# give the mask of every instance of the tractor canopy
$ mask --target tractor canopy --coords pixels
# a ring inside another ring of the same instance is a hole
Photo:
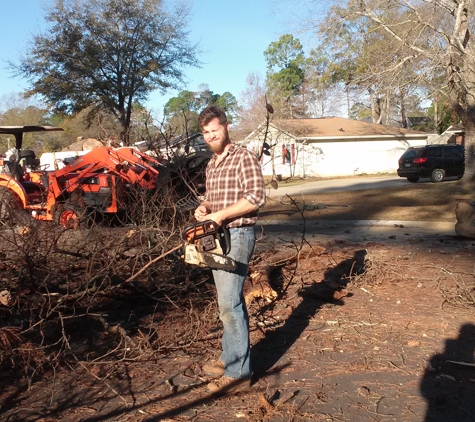
[[[23,137],[23,133],[32,132],[57,131],[63,131],[63,129],[58,127],[50,126],[29,125],[27,126],[0,126],[0,134],[11,134],[15,136],[15,148],[20,151],[22,147]]]

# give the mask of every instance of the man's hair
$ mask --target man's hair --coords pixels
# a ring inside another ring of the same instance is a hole
[[[225,125],[227,122],[227,117],[223,109],[217,106],[208,106],[201,112],[198,119],[198,123],[200,128],[201,129],[211,121],[215,118],[218,118],[220,124]]]

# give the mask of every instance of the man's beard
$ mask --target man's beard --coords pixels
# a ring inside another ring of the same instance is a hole
[[[228,132],[226,131],[224,138],[223,138],[218,142],[220,143],[213,142],[209,144],[208,145],[208,146],[211,150],[214,153],[219,154],[223,152],[227,144],[230,143],[230,140]]]

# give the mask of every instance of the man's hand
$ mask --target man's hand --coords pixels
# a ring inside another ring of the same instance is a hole
[[[194,215],[197,221],[201,222],[207,220],[211,220],[217,224],[215,225],[222,226],[224,218],[223,217],[221,212],[211,213],[209,213],[209,211],[207,207],[203,205],[200,205],[195,211]]]
[[[208,208],[204,205],[201,205],[196,208],[194,215],[197,221],[203,221],[209,218],[205,218],[209,213],[209,212]]]
[[[222,226],[224,219],[222,216],[222,213],[218,212],[214,213],[207,214],[205,219],[207,220],[211,220],[213,221],[220,227]]]
[[[242,198],[235,203],[223,209],[213,213],[210,213],[210,209],[205,205],[200,205],[195,211],[195,217],[198,221],[211,220],[215,222],[218,226],[222,226],[224,221],[228,219],[241,216],[246,214],[257,209],[256,205],[250,203],[247,199]]]

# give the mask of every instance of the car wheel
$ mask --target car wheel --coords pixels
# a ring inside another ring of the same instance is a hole
[[[434,169],[431,176],[431,181],[435,183],[441,182],[444,180],[445,176],[445,171],[442,169]]]
[[[416,183],[419,179],[419,177],[408,177],[407,180],[412,183]]]

